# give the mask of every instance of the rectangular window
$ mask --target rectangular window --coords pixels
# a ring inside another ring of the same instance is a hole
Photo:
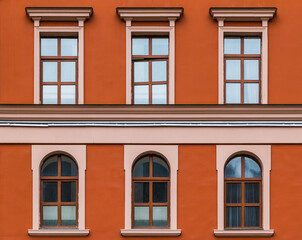
[[[78,39],[69,37],[65,38],[43,37],[41,40],[41,48],[40,52],[41,56],[40,58],[41,64],[41,76],[40,74],[41,82],[41,100],[43,104],[76,104],[78,101],[77,90],[78,86],[78,76],[77,72],[78,66]]]
[[[224,63],[225,69],[224,73],[225,93],[225,97],[224,101],[228,104],[259,104],[261,101],[260,97],[261,89],[261,37],[231,37],[229,36],[224,38]]]
[[[132,40],[132,104],[167,104],[168,100],[168,71],[169,49],[169,39],[166,37],[133,37]]]

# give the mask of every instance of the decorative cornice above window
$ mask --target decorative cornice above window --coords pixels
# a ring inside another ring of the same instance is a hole
[[[33,20],[38,19],[41,21],[77,21],[80,19],[85,21],[86,20],[90,18],[93,13],[93,8],[91,7],[26,7],[25,9],[28,16]]]
[[[139,7],[117,7],[116,10],[119,17],[123,20],[131,19],[133,21],[168,21],[172,19],[176,20],[180,18],[183,13],[184,9],[181,7],[146,7],[143,8]]]
[[[226,21],[257,21],[268,20],[272,19],[275,15],[277,10],[278,9],[274,7],[256,8],[235,8],[213,7],[211,8],[210,9],[210,15],[214,18],[212,19],[221,20],[219,19]]]

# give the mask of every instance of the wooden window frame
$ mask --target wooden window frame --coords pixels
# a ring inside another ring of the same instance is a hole
[[[239,157],[241,158],[241,178],[225,178],[224,176],[224,213],[225,211],[224,218],[224,228],[227,229],[262,229],[263,224],[262,213],[262,201],[263,203],[262,191],[263,187],[262,186],[262,170],[261,166],[258,161],[254,158],[250,156],[246,155],[237,155],[228,160],[225,165],[224,172],[225,174],[225,169],[229,162],[233,160],[234,158]],[[245,206],[254,206],[259,207],[259,226],[257,227],[248,227],[244,226],[245,224]],[[226,202],[227,196],[226,198],[227,192],[227,183],[240,183],[241,185],[241,203],[228,203]],[[239,227],[228,227],[226,226],[227,218],[227,207],[241,207],[241,226]],[[245,203],[245,183],[259,183],[259,203]],[[245,157],[251,158],[253,160],[257,163],[260,168],[261,172],[261,178],[245,178]]]
[[[170,172],[170,168],[167,162],[161,157],[157,155],[153,154],[148,154],[150,155],[145,155],[141,157],[133,164],[132,171],[132,204],[132,218],[131,216],[132,222],[132,228],[135,229],[142,229],[146,228],[151,229],[169,229],[170,227],[170,180],[171,176]],[[147,203],[135,203],[134,200],[134,184],[137,182],[148,182],[149,184],[149,202]],[[134,224],[135,219],[134,218],[134,208],[137,206],[149,206],[149,226],[140,227],[136,227]],[[167,226],[163,227],[157,226],[156,227],[152,226],[153,214],[153,207],[156,206],[167,206]],[[166,182],[167,184],[167,202],[165,203],[153,203],[153,183],[156,182]],[[153,177],[153,157],[155,156],[159,158],[165,162],[169,168],[169,177]],[[148,156],[149,158],[149,177],[133,177],[133,171],[134,167],[142,158]]]
[[[61,104],[61,86],[64,85],[75,86],[75,103],[73,104],[78,104],[78,67],[79,45],[79,41],[78,37],[70,36],[63,37],[59,36],[54,37],[52,36],[40,36],[40,41],[44,38],[50,38],[57,39],[58,41],[57,49],[58,55],[56,56],[41,56],[41,48],[42,44],[40,44],[40,70],[41,68],[40,75],[40,95],[41,103],[44,104],[43,101],[43,86],[57,86],[57,103],[55,104]],[[57,82],[43,82],[43,62],[57,62],[57,69],[58,71]],[[61,62],[76,62],[75,75],[75,81],[73,82],[61,82]],[[61,56],[61,40],[64,39],[77,39],[77,56]]]
[[[148,38],[149,54],[147,55],[132,55],[132,52],[131,55],[132,66],[131,77],[131,103],[134,104],[134,87],[139,85],[144,86],[148,86],[149,92],[149,100],[148,104],[153,104],[152,101],[152,86],[155,85],[161,85],[165,84],[167,92],[166,93],[166,104],[169,104],[169,60],[170,50],[169,52],[170,47],[168,46],[168,55],[152,55],[152,39],[155,38],[168,38],[168,40],[169,40],[169,36],[162,35],[158,36],[154,35],[141,36],[137,36],[133,35],[131,39],[131,47],[133,38]],[[167,72],[166,81],[160,81],[152,82],[152,62],[154,61],[166,61],[167,63]],[[148,62],[149,68],[149,77],[148,75],[149,81],[147,82],[134,82],[134,63],[137,62]],[[168,45],[171,43],[168,41]]]
[[[223,52],[224,58],[224,103],[227,104],[261,104],[262,101],[261,96],[261,90],[262,92],[261,85],[261,74],[262,68],[261,70],[262,62],[262,39],[261,35],[247,36],[243,35],[237,36],[230,35],[230,36],[226,35],[225,37],[224,35],[224,40],[227,38],[240,38],[241,48],[241,53],[239,54],[224,54]],[[259,69],[258,73],[259,75],[258,80],[245,80],[244,77],[244,60],[259,60]],[[241,64],[241,75],[240,80],[227,80],[226,77],[226,61],[228,60],[239,60],[241,61],[240,66]],[[240,103],[226,103],[226,84],[228,83],[240,83],[241,98]],[[258,103],[245,103],[244,100],[244,84],[246,83],[258,83],[259,86],[258,91]],[[244,54],[244,39],[250,37],[252,37],[250,38],[256,37],[260,38],[261,43],[260,50],[260,54]]]
[[[40,175],[40,228],[73,228],[77,228],[78,226],[78,199],[79,185],[78,187],[79,181],[79,174],[76,175],[78,176],[61,176],[61,157],[62,155],[67,156],[69,159],[70,157],[64,154],[54,154],[56,155],[51,155],[45,159],[41,166]],[[69,182],[71,181],[76,182],[76,202],[61,202],[61,183],[64,182]],[[43,223],[43,206],[57,206],[58,208],[58,225],[56,226],[44,226]],[[61,206],[76,206],[76,225],[70,226],[62,226],[61,223]],[[46,182],[57,182],[57,202],[50,202],[44,203],[43,200],[43,183]],[[41,172],[43,164],[52,156],[57,156],[58,164],[58,176],[42,176]],[[77,170],[78,172],[78,167],[76,162],[75,160],[71,158],[76,165],[77,166]]]

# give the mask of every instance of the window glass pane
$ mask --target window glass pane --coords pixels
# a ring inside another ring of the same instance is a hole
[[[226,186],[226,203],[241,203],[241,183],[227,183]]]
[[[149,104],[149,86],[147,85],[144,85],[140,86],[134,86],[134,104]]]
[[[245,183],[245,203],[259,203],[259,183]]]
[[[58,74],[58,63],[56,62],[43,62],[43,82],[57,82]]]
[[[259,103],[259,84],[257,83],[245,83],[244,86],[244,103]]]
[[[149,226],[149,207],[134,207],[134,226],[137,227],[142,227]]]
[[[133,177],[149,177],[149,156],[146,156],[137,161],[133,169]]]
[[[240,103],[241,101],[241,84],[239,83],[226,83],[226,103]]]
[[[260,167],[257,162],[250,158],[246,157],[245,158],[245,178],[261,178],[261,171]]]
[[[66,38],[62,39],[61,40],[61,56],[77,56],[77,39],[71,38],[73,39],[69,39]]]
[[[58,200],[58,191],[57,182],[43,182],[43,202],[57,202]]]
[[[241,78],[241,60],[226,60],[226,80],[240,80]]]
[[[134,183],[134,202],[137,203],[148,203],[149,201],[149,183],[147,182],[143,182],[137,183],[138,182]]]
[[[167,81],[167,62],[165,61],[152,61],[152,80],[153,82],[160,81]]]
[[[227,207],[226,216],[226,227],[241,227],[241,207]]]
[[[169,177],[169,168],[166,162],[160,158],[156,156],[153,156],[153,177]]]
[[[43,226],[57,226],[58,224],[58,207],[56,206],[43,206]]]
[[[52,156],[47,159],[42,166],[41,171],[41,176],[58,176],[58,164],[57,155],[53,156]]]
[[[225,169],[225,178],[241,178],[241,157],[235,157],[228,163]]]
[[[152,85],[152,104],[166,104],[167,102],[167,88],[166,84],[161,84],[159,85]]]
[[[61,104],[75,104],[75,85],[61,85]]]
[[[134,82],[148,82],[149,80],[149,62],[134,62]]]
[[[62,206],[61,209],[61,225],[64,226],[75,226],[76,224],[76,206]]]
[[[61,182],[61,201],[64,202],[76,202],[76,183],[75,181],[71,181],[69,182]]]
[[[154,182],[153,185],[153,202],[156,203],[166,203],[167,201],[168,189],[168,183],[166,182]]]
[[[55,104],[59,103],[57,101],[57,86],[53,86],[47,85],[49,86],[44,85],[43,88],[43,104]]]
[[[260,54],[261,52],[261,39],[259,38],[244,38],[244,54]]]
[[[132,55],[149,55],[149,39],[147,38],[133,38],[132,41]]]
[[[241,52],[241,42],[240,38],[225,38],[224,41],[224,54],[240,54]]]
[[[168,38],[153,38],[152,41],[152,55],[168,55],[169,53],[169,42]]]
[[[245,227],[259,227],[259,207],[245,207]]]
[[[168,225],[168,217],[167,219],[168,214],[167,207],[165,206],[161,207],[153,207],[152,211],[153,213],[152,225],[158,227],[164,227]]]
[[[61,62],[61,82],[75,82],[76,78],[76,62]]]
[[[244,79],[247,80],[259,80],[259,60],[244,60]]]
[[[41,38],[41,56],[58,56],[58,39],[52,38]]]
[[[64,155],[61,155],[61,175],[64,176],[78,176],[78,171],[76,163],[70,158]]]

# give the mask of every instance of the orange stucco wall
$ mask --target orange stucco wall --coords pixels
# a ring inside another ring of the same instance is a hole
[[[178,228],[182,230],[182,235],[173,239],[193,240],[198,239],[216,239],[212,234],[217,225],[217,186],[216,163],[216,149],[214,145],[184,145],[179,147],[178,194]],[[102,239],[121,240],[120,229],[124,228],[124,191],[125,178],[124,174],[123,145],[89,145],[87,149],[86,192],[86,228],[91,231],[87,239]],[[27,231],[32,225],[32,183],[31,160],[31,147],[27,145],[2,145],[0,149],[0,230],[0,239],[32,239],[27,235]],[[302,239],[300,228],[302,212],[302,206],[299,202],[302,197],[301,189],[302,185],[301,179],[296,177],[300,175],[302,152],[302,145],[286,146],[272,146],[271,195],[271,228],[275,230],[275,235],[272,239],[280,240],[295,239]],[[35,239],[54,239],[45,237],[35,237]],[[167,239],[158,237],[149,239]],[[59,238],[55,239],[72,239],[72,238]],[[136,239],[128,237],[129,240]],[[247,238],[235,238],[239,239],[249,239]]]
[[[116,7],[184,7],[184,15],[176,24],[176,90],[175,95],[177,104],[216,104],[218,100],[218,49],[217,22],[210,17],[208,12],[210,7],[278,7],[277,16],[269,23],[269,103],[273,104],[302,103],[301,89],[302,85],[300,69],[302,51],[301,44],[302,31],[300,17],[300,11],[302,4],[300,0],[285,1],[281,0],[231,0],[227,1],[223,0],[149,0],[145,1],[137,0],[122,0],[110,1],[88,0],[71,0],[67,1],[55,0],[42,1],[38,0],[1,0],[0,8],[0,103],[19,103],[26,104],[33,103],[33,80],[34,66],[33,51],[34,47],[33,38],[33,22],[26,16],[25,7],[76,6],[91,6],[94,10],[94,15],[85,25],[85,103],[92,104],[124,104],[126,96],[125,91],[125,23],[120,20],[116,14]]]

